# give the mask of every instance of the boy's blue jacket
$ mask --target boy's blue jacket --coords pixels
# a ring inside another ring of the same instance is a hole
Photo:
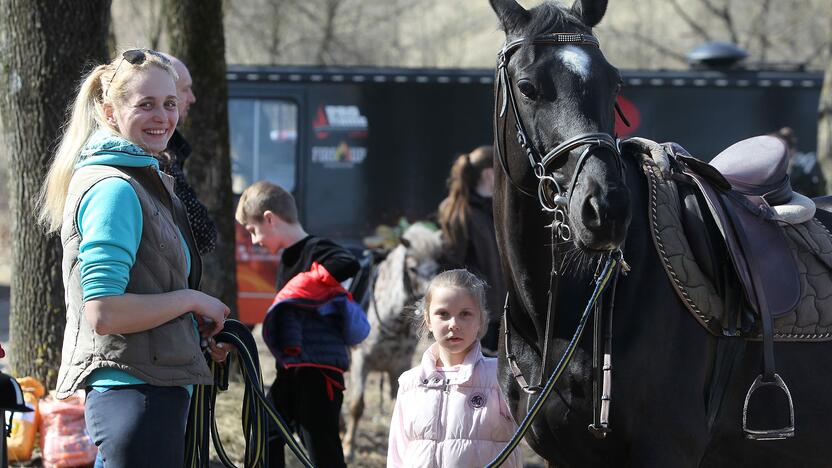
[[[315,262],[308,271],[296,275],[279,291],[264,320],[262,331],[264,341],[281,366],[287,368],[304,366],[326,368],[343,372],[349,368],[349,356],[347,347],[358,344],[368,336],[370,329],[364,310],[323,266]]]

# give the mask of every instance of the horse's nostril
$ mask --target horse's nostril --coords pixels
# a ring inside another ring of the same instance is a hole
[[[599,229],[606,220],[608,211],[606,206],[598,197],[593,196],[585,198],[582,208],[582,217],[584,226],[590,229]]]

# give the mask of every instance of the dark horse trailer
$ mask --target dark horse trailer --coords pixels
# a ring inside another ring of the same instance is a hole
[[[492,142],[493,70],[477,69],[462,70],[282,67],[231,67],[228,72],[230,131],[234,190],[237,194],[254,181],[268,179],[294,192],[306,230],[356,246],[380,224],[395,224],[402,216],[412,221],[432,215],[445,193],[445,180],[455,155]],[[816,146],[817,110],[822,79],[819,73],[738,70],[732,71],[622,71],[625,84],[620,103],[633,126],[616,125],[620,136],[636,135],[660,141],[676,140],[699,158],[708,159],[736,140],[790,126],[796,133],[799,153],[814,154]],[[241,319],[252,324],[261,320],[273,295],[277,257],[252,247],[243,229],[238,226],[237,251]]]

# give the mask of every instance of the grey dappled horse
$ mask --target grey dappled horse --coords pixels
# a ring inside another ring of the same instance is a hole
[[[388,375],[391,399],[396,397],[398,385],[398,377],[412,366],[413,354],[419,340],[418,321],[410,312],[414,304],[424,293],[428,283],[439,271],[439,260],[442,250],[441,232],[416,222],[403,233],[400,245],[393,249],[377,267],[371,287],[367,312],[371,327],[370,336],[352,350],[348,391],[349,395],[347,427],[343,443],[345,456],[352,458],[358,424],[364,410],[364,395],[366,380],[370,371],[383,371]]]

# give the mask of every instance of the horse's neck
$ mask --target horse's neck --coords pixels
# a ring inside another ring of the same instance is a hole
[[[409,297],[409,289],[404,282],[408,280],[405,276],[406,247],[397,246],[378,267],[378,271],[373,290],[374,297],[369,306],[370,317],[380,317],[383,322],[397,317],[413,298]]]

